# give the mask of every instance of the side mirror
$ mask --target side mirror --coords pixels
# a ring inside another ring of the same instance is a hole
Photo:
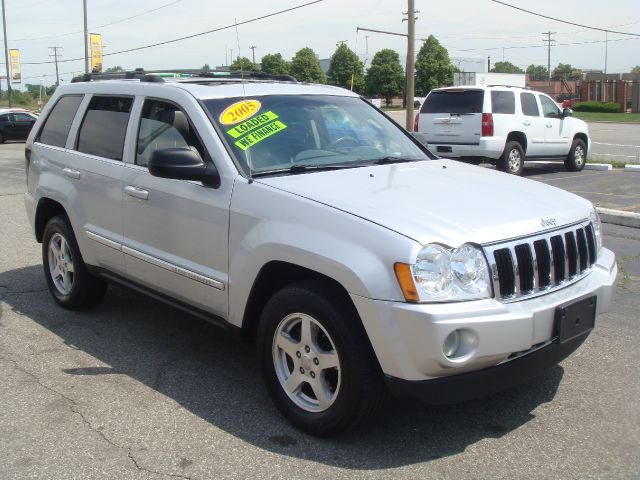
[[[189,148],[183,147],[181,148],[173,148],[159,149],[154,151],[148,163],[149,172],[155,177],[185,180],[201,181],[204,185],[216,188],[220,186],[220,174],[211,162],[205,163],[198,153]]]
[[[572,116],[573,111],[568,107],[565,107],[563,111],[563,117],[568,117]]]

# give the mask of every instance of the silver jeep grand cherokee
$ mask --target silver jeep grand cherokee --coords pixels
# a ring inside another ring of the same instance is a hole
[[[83,309],[101,301],[108,281],[124,284],[245,336],[256,337],[265,382],[276,405],[293,424],[316,435],[332,435],[365,419],[392,392],[432,403],[455,402],[498,391],[544,371],[574,351],[593,329],[596,315],[609,309],[617,271],[613,253],[602,247],[600,222],[592,204],[575,195],[532,181],[431,156],[424,146],[361,97],[339,88],[296,83],[291,77],[268,78],[258,75],[201,76],[182,74],[180,79],[139,71],[126,74],[126,79],[99,81],[92,75],[58,89],[32,131],[26,146],[27,212],[43,254],[44,272],[53,297],[65,309]]]

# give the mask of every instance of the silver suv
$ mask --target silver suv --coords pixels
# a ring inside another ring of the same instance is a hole
[[[488,86],[465,86],[434,89],[428,95],[415,119],[414,130],[424,133],[430,149],[439,156],[458,159],[477,164],[484,160],[494,163],[499,170],[518,175],[522,175],[525,159],[562,159],[568,171],[579,171],[583,169],[591,145],[587,124],[583,121],[573,117],[570,109],[561,110],[548,95],[526,88],[492,85]]]
[[[266,385],[276,405],[295,426],[317,435],[332,435],[360,422],[377,409],[389,390],[430,403],[455,402],[498,391],[543,371],[574,351],[593,329],[596,315],[609,309],[617,269],[613,253],[601,246],[600,222],[592,204],[580,197],[536,182],[433,157],[422,144],[362,98],[344,89],[255,76],[185,76],[173,81],[162,75],[137,72],[122,80],[97,81],[94,76],[59,88],[34,127],[26,145],[27,212],[42,250],[45,277],[56,303],[73,310],[95,306],[103,297],[108,282],[124,284],[246,337],[255,337]],[[486,209],[487,201],[504,208]]]

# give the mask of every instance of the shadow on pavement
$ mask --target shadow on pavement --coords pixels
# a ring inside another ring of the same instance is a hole
[[[533,382],[494,396],[460,405],[431,407],[395,401],[370,424],[339,439],[320,440],[299,432],[291,427],[273,406],[263,386],[253,344],[230,341],[224,333],[215,327],[141,295],[111,286],[103,303],[96,309],[80,313],[68,312],[55,305],[46,289],[40,265],[0,273],[0,299],[17,312],[31,319],[61,338],[69,347],[81,350],[104,363],[109,367],[69,368],[63,370],[64,375],[87,376],[119,374],[126,375],[174,400],[187,410],[213,425],[251,444],[268,451],[338,467],[354,469],[384,469],[413,464],[458,454],[484,438],[498,438],[520,427],[536,416],[532,412],[539,406],[553,399],[565,371],[558,365]]]

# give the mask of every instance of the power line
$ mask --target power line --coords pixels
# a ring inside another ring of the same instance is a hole
[[[460,52],[489,51],[494,50],[500,50],[504,48],[505,50],[516,49],[539,48],[543,48],[543,45],[524,45],[520,46],[495,47],[481,48],[483,49],[477,48],[463,49],[449,48],[449,50]],[[556,43],[555,47],[556,46],[567,46],[580,45],[601,43],[605,43],[605,40],[593,40],[591,41],[574,42],[560,43]],[[622,38],[620,39],[608,40],[608,42],[633,41],[637,41],[637,38]]]
[[[239,22],[206,31],[188,35],[182,37],[137,47],[135,47],[105,54],[102,56],[109,56],[136,51],[173,43],[224,30],[234,28],[238,26],[251,23],[295,10],[325,1],[326,0],[315,0],[292,7]],[[51,64],[51,61],[47,61],[43,62],[22,62],[23,65],[32,65]],[[84,60],[84,57],[80,57],[76,58],[63,60],[60,62],[68,62]]]
[[[182,1],[183,0],[175,0],[175,1],[162,5],[153,9],[147,10],[137,14],[101,25],[93,26],[90,29],[95,30],[102,28],[110,26],[130,20],[162,9],[173,5]],[[83,31],[74,31],[65,33],[53,35],[39,37],[18,39],[12,40],[12,42],[29,41],[34,41],[39,40],[56,38],[83,33]]]
[[[640,37],[640,34],[635,33],[625,32],[616,31],[598,27],[589,26],[568,21],[549,16],[535,12],[519,7],[509,4],[499,0],[490,0],[490,1],[527,13],[540,17],[555,21],[562,23],[580,27],[583,28],[600,31],[618,34],[631,36]]]

